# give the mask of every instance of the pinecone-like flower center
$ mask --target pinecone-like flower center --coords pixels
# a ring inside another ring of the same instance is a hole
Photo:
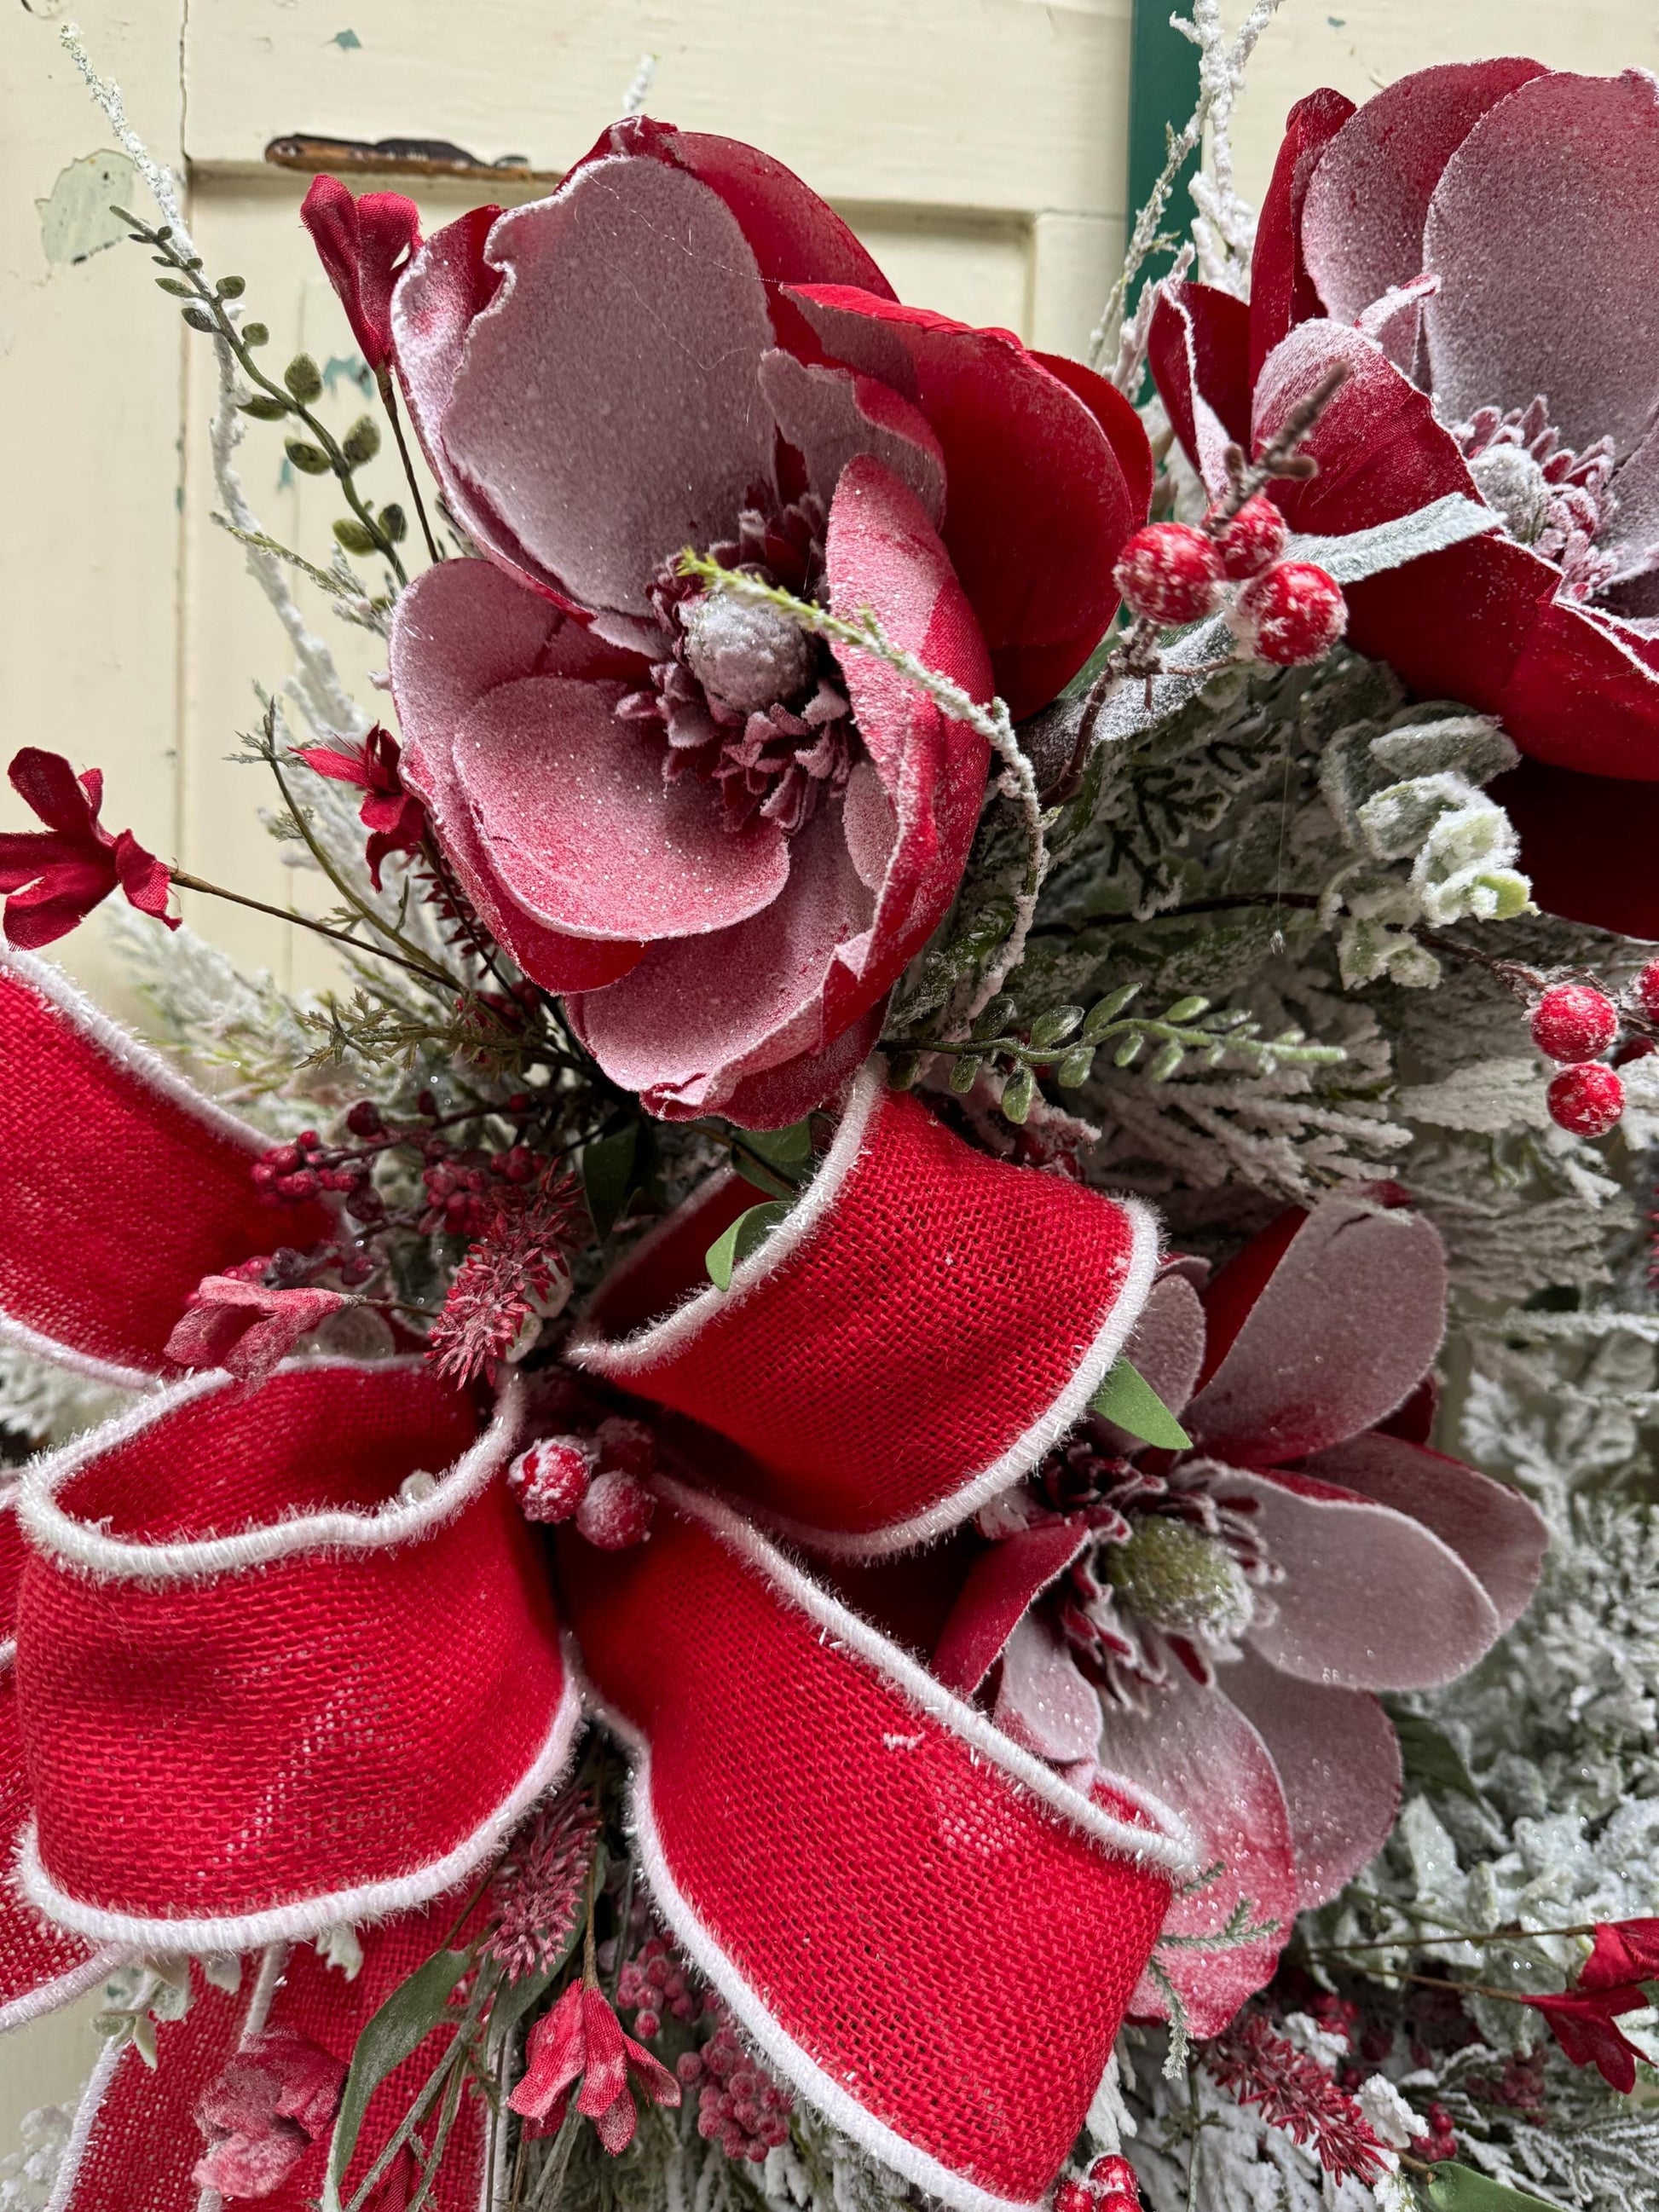
[[[1249,1583],[1224,1541],[1211,1536],[1193,1523],[1157,1514],[1134,1516],[1127,1541],[1105,1547],[1103,1563],[1106,1577],[1124,1603],[1157,1628],[1184,1634],[1235,1638],[1249,1627],[1255,1609]]]
[[[745,714],[799,702],[815,672],[812,641],[799,625],[776,609],[712,595],[691,602],[680,611],[686,662],[712,699]]]

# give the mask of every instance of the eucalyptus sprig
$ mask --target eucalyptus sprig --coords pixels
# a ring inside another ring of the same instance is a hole
[[[180,311],[187,326],[215,337],[229,350],[254,392],[241,405],[243,412],[264,422],[296,418],[310,436],[289,438],[285,449],[291,465],[306,475],[334,475],[353,515],[335,524],[335,536],[348,552],[383,556],[401,586],[408,579],[397,548],[408,527],[402,509],[389,502],[378,515],[357,490],[354,473],[379,453],[380,432],[371,416],[364,415],[338,441],[311,409],[324,390],[321,374],[310,356],[300,354],[289,364],[281,384],[264,374],[254,360],[254,349],[269,343],[268,327],[257,320],[239,325],[229,307],[245,291],[245,279],[231,274],[210,283],[200,256],[183,250],[169,224],[152,228],[125,209],[116,207],[111,211],[131,225],[133,241],[150,247],[156,264],[171,273],[156,280],[160,289],[186,303]]]
[[[993,999],[982,1011],[968,1041],[956,1044],[902,1036],[884,1040],[884,1048],[892,1054],[891,1078],[901,1087],[915,1079],[926,1053],[939,1053],[952,1057],[950,1087],[965,1094],[983,1070],[1005,1077],[1000,1110],[1012,1122],[1024,1122],[1035,1100],[1038,1073],[1050,1074],[1061,1088],[1077,1088],[1090,1081],[1098,1052],[1114,1042],[1113,1064],[1131,1066],[1151,1048],[1144,1074],[1152,1084],[1165,1083],[1192,1057],[1212,1069],[1230,1056],[1251,1069],[1334,1064],[1346,1057],[1341,1047],[1306,1043],[1302,1030],[1291,1027],[1271,1039],[1261,1036],[1261,1024],[1242,1008],[1212,1010],[1209,1000],[1196,994],[1183,995],[1157,1016],[1127,1011],[1143,987],[1138,981],[1119,987],[1088,1008],[1068,1004],[1045,1010],[1022,1031],[1005,1030],[1016,1005],[1006,994]]]

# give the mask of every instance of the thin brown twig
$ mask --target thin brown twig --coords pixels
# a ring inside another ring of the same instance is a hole
[[[345,945],[355,951],[370,953],[401,966],[441,988],[452,988],[449,978],[397,951],[290,909],[286,909],[214,884],[174,866],[169,870],[170,880],[176,888],[210,896],[273,917]]]

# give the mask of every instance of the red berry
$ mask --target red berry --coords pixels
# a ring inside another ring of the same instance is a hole
[[[1659,1023],[1659,958],[1646,963],[1635,980],[1634,993],[1641,1011],[1650,1020]]]
[[[1055,2191],[1054,2200],[1054,2212],[1095,2212],[1095,2200],[1092,2192],[1082,2184],[1073,2179],[1068,2179],[1060,2182]]]
[[[655,1500],[633,1474],[613,1470],[595,1476],[575,1513],[577,1532],[598,1548],[614,1551],[628,1548],[647,1540]]]
[[[632,2032],[640,2041],[650,2041],[661,2031],[661,2022],[659,2015],[653,2010],[642,2009],[636,2014]]]
[[[1591,1060],[1607,1050],[1618,1034],[1620,1021],[1615,1006],[1601,990],[1591,985],[1569,983],[1553,986],[1544,992],[1531,1016],[1531,1034],[1535,1045],[1550,1058],[1563,1063]]]
[[[546,1523],[560,1523],[574,1517],[586,1496],[592,1479],[592,1455],[589,1446],[574,1437],[556,1437],[540,1440],[519,1455],[509,1467],[507,1480],[526,1519]]]
[[[1255,657],[1282,667],[1318,660],[1343,635],[1346,626],[1347,607],[1340,588],[1325,571],[1307,562],[1281,562],[1242,587],[1230,618],[1234,631]]]
[[[1625,1087],[1620,1076],[1613,1068],[1600,1062],[1591,1061],[1565,1067],[1551,1080],[1547,1095],[1548,1111],[1557,1124],[1574,1134],[1587,1139],[1601,1138],[1613,1127],[1621,1116],[1625,1103]]]
[[[1223,572],[1220,550],[1204,532],[1182,524],[1163,523],[1143,527],[1129,538],[1114,571],[1115,583],[1133,613],[1165,627],[1190,623],[1210,612],[1215,605]]]
[[[1248,501],[1220,529],[1216,540],[1226,579],[1237,581],[1256,576],[1279,559],[1287,537],[1286,525],[1280,511],[1269,498],[1259,494]]]

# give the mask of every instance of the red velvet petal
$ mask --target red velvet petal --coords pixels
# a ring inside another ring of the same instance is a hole
[[[1126,1356],[1174,1413],[1179,1414],[1191,1397],[1201,1370],[1206,1339],[1206,1310],[1191,1283],[1181,1273],[1165,1273],[1153,1286],[1126,1349]]]
[[[686,131],[649,118],[638,117],[611,125],[583,161],[616,154],[663,161],[690,173],[720,196],[737,219],[768,289],[770,310],[779,343],[811,358],[817,353],[810,325],[781,287],[809,282],[851,285],[885,299],[896,297],[881,270],[842,220],[797,176],[770,155],[738,140]]]
[[[1456,1553],[1479,1580],[1492,1603],[1504,1631],[1520,1617],[1532,1598],[1549,1544],[1549,1530],[1536,1508],[1518,1492],[1459,1462],[1394,1437],[1372,1432],[1317,1455],[1307,1462],[1308,1474],[1355,1491],[1424,1524]]]
[[[1224,452],[1229,442],[1249,448],[1251,410],[1249,366],[1249,309],[1245,302],[1209,286],[1184,282],[1160,286],[1149,333],[1149,367],[1183,451],[1213,494],[1225,487]]]
[[[664,781],[661,744],[614,712],[625,686],[556,677],[527,677],[490,690],[468,714],[456,733],[453,757],[456,777],[471,810],[474,828],[496,879],[522,908],[549,928],[623,942],[706,935],[757,915],[779,896],[789,875],[789,840],[758,814],[737,833],[725,830],[717,793],[694,775]]]
[[[974,1563],[933,1653],[930,1670],[948,1687],[966,1697],[978,1688],[1035,1599],[1073,1563],[1090,1538],[1081,1518],[1056,1518],[1034,1526],[989,1546]]]
[[[9,763],[9,778],[15,790],[41,821],[75,847],[92,849],[112,842],[97,820],[101,795],[101,773],[94,770],[79,779],[67,758],[33,746],[21,747]]]
[[[818,1107],[831,1106],[879,1042],[886,1006],[884,999],[838,1039],[758,1073],[735,1074],[720,1110],[726,1118],[743,1127],[759,1130],[787,1128]],[[677,1107],[672,1099],[659,1100],[653,1096],[647,1101],[650,1110],[669,1120],[692,1118],[691,1109]]]
[[[1286,1673],[1336,1687],[1368,1690],[1428,1688],[1455,1680],[1480,1659],[1501,1632],[1500,1617],[1477,1577],[1439,1537],[1410,1517],[1334,1485],[1283,1471],[1230,1471],[1214,1482],[1218,1497],[1255,1500],[1254,1528],[1285,1578],[1272,1589],[1275,1617],[1253,1625],[1249,1638],[1262,1658]]]
[[[1304,263],[1327,313],[1338,320],[1352,322],[1390,289],[1441,263],[1425,257],[1424,234],[1431,200],[1447,163],[1481,115],[1542,70],[1538,63],[1512,58],[1437,65],[1404,76],[1366,102],[1342,125],[1324,149],[1308,180],[1299,239]]]
[[[1391,1832],[1399,1808],[1402,1765],[1394,1728],[1374,1697],[1297,1679],[1270,1666],[1248,1649],[1241,1662],[1227,1666],[1220,1677],[1225,1693],[1250,1720],[1271,1753],[1289,1808],[1297,1877],[1297,1911],[1329,1901],[1376,1855]]]
[[[775,348],[763,357],[760,374],[763,390],[784,439],[803,456],[810,488],[828,507],[845,465],[858,453],[877,459],[916,495],[936,528],[945,508],[945,460],[939,441],[921,412],[883,382],[834,365],[807,366],[790,354]]]
[[[741,1078],[764,1073],[824,1046],[823,1002],[826,979],[840,945],[868,929],[872,900],[851,866],[835,808],[823,806],[788,848],[788,880],[781,895],[758,915],[715,937],[667,939],[651,945],[632,972],[605,990],[572,996],[567,1007],[579,1035],[616,1083],[645,1095],[647,1110],[676,1117],[722,1110]]]
[[[1378,1211],[1360,1201],[1334,1196],[1323,1200],[1301,1225],[1212,1376],[1186,1410],[1183,1422],[1202,1447],[1230,1461],[1261,1466],[1285,1462],[1353,1437],[1401,1404],[1420,1381],[1439,1346],[1445,1318],[1446,1267],[1443,1246],[1432,1224],[1407,1211]]]
[[[1176,1666],[1167,1687],[1152,1692],[1145,1715],[1114,1706],[1105,1708],[1100,1754],[1103,1765],[1139,1783],[1186,1817],[1200,1835],[1200,1854],[1207,1866],[1219,1863],[1219,1875],[1174,1900],[1164,1932],[1185,1937],[1220,1932],[1238,1903],[1248,1899],[1252,1923],[1274,1922],[1276,1931],[1247,1945],[1217,1949],[1165,1948],[1158,1961],[1184,2001],[1193,2033],[1206,2037],[1224,2028],[1243,2001],[1271,1977],[1296,1910],[1297,1879],[1291,1826],[1285,1796],[1270,1754],[1252,1725],[1218,1689],[1204,1689]],[[1136,2015],[1167,2017],[1167,2001],[1151,1975],[1143,1978],[1130,2006]]]
[[[301,206],[301,220],[309,232],[370,370],[378,372],[386,363],[391,349],[390,302],[396,279],[420,238],[419,211],[414,202],[398,193],[376,192],[356,198],[346,185],[330,175],[318,175],[309,188]]]
[[[1464,418],[1483,404],[1513,408],[1547,394],[1551,420],[1575,448],[1607,434],[1624,455],[1648,432],[1659,394],[1659,229],[1653,222],[1653,173],[1659,157],[1659,87],[1647,72],[1631,69],[1615,78],[1544,72],[1490,110],[1446,164],[1426,216],[1426,264],[1442,276],[1441,289],[1425,311],[1437,406],[1447,421]]]
[[[893,361],[908,363],[915,398],[943,446],[947,470],[945,542],[990,648],[997,687],[1017,720],[1048,702],[1085,661],[1103,635],[1118,603],[1110,573],[1125,539],[1140,520],[1112,443],[1089,408],[1007,332],[975,330],[927,311],[902,307],[848,288],[813,285],[796,292],[830,354],[912,396]]]
[[[650,617],[649,586],[657,567],[684,548],[731,537],[740,508],[771,479],[774,441],[770,415],[758,392],[758,362],[774,337],[758,271],[735,219],[717,195],[683,172],[656,162],[618,160],[585,167],[552,197],[501,216],[489,237],[489,258],[507,274],[500,296],[473,322],[441,428],[445,452],[531,555],[586,605]]]
[[[1534,603],[1533,623],[1501,695],[1492,706],[1517,745],[1535,758],[1589,774],[1648,781],[1659,778],[1659,641],[1567,603],[1541,599]],[[1484,705],[1466,689],[1471,704]]]
[[[1547,913],[1639,939],[1659,939],[1659,782],[1633,782],[1577,774],[1528,759],[1492,786],[1492,795],[1506,809],[1522,839],[1522,866],[1531,878],[1534,899]]]
[[[494,689],[532,673],[623,680],[643,675],[638,662],[605,646],[540,598],[483,562],[454,560],[425,571],[399,597],[389,647],[392,683],[404,744],[400,766],[404,780],[428,809],[433,830],[489,928],[529,975],[556,992],[595,988],[628,972],[643,949],[636,945],[577,939],[550,930],[517,904],[501,885],[477,830],[453,763],[454,738],[469,712]]]
[[[1115,386],[1085,366],[1066,356],[1032,349],[1032,358],[1078,398],[1095,418],[1110,444],[1122,473],[1136,526],[1146,518],[1156,471],[1151,445],[1137,408]],[[1248,391],[1243,417],[1248,423]]]
[[[1259,218],[1252,260],[1249,314],[1249,377],[1253,385],[1267,357],[1296,324],[1321,313],[1318,296],[1303,257],[1301,234],[1303,208],[1313,173],[1326,147],[1356,110],[1352,100],[1327,87],[1310,94],[1292,107]]]

